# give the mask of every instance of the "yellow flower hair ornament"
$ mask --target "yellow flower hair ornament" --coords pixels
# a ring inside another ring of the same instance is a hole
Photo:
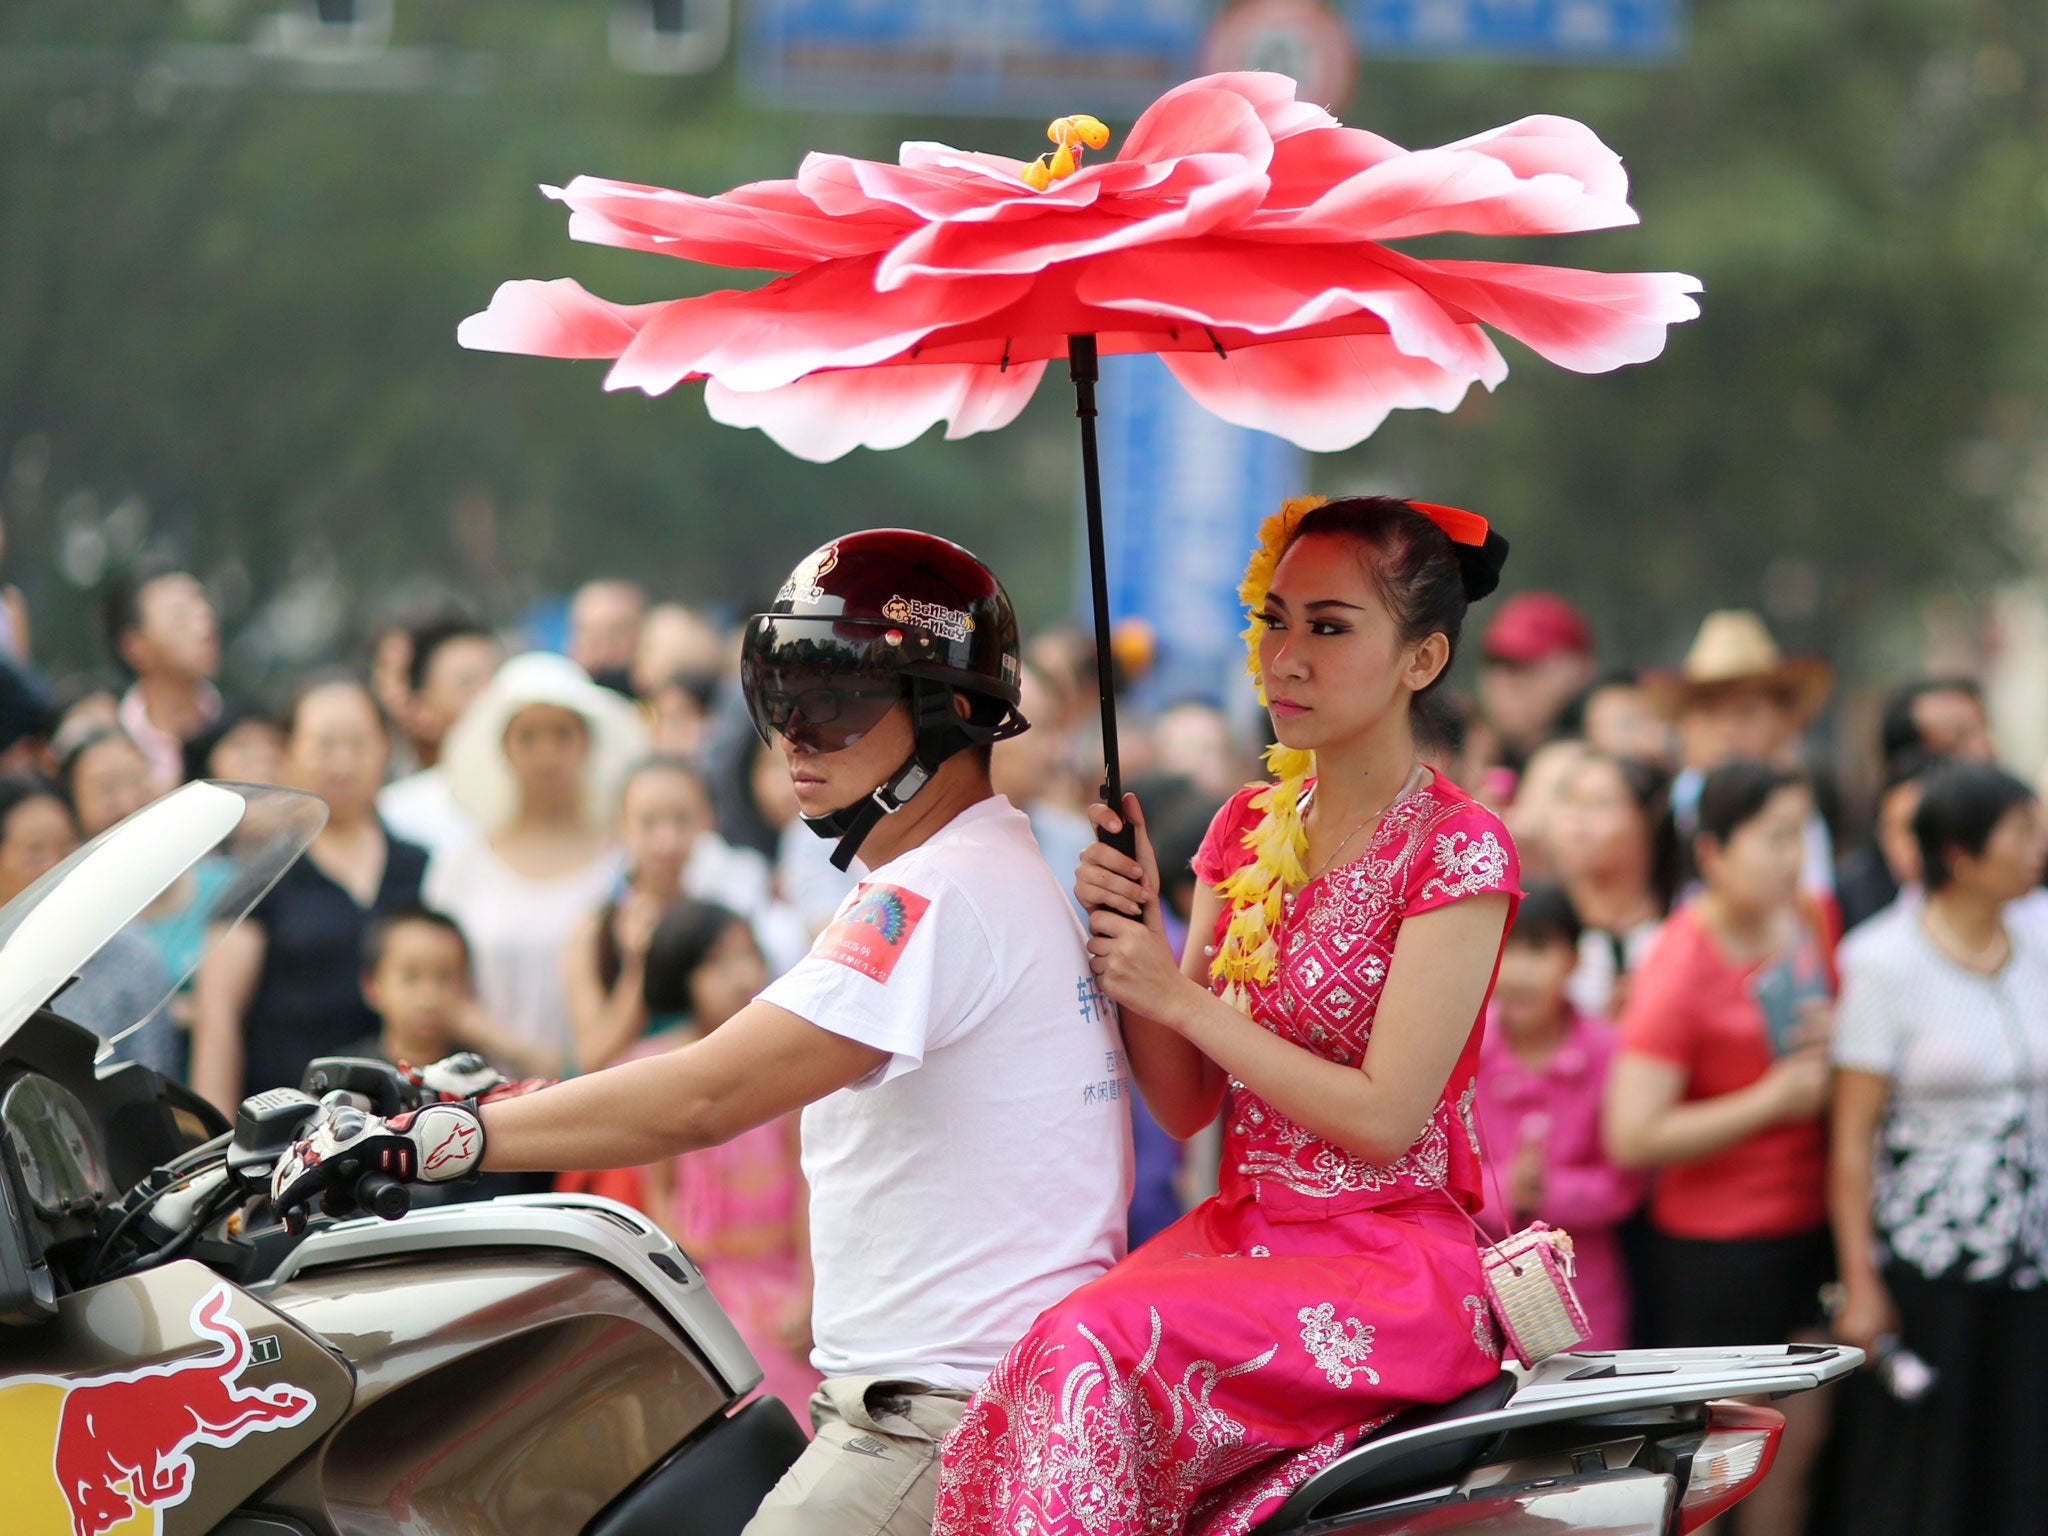
[[[1243,837],[1254,858],[1216,887],[1230,905],[1230,918],[1211,964],[1211,976],[1226,982],[1223,998],[1241,1011],[1250,1010],[1246,982],[1270,982],[1278,959],[1276,933],[1282,917],[1287,889],[1306,882],[1306,834],[1299,811],[1302,791],[1315,766],[1314,753],[1273,744],[1263,756],[1274,781],[1254,795],[1250,808],[1264,813]],[[1277,566],[1303,516],[1326,503],[1323,497],[1292,498],[1263,522],[1238,593],[1248,612],[1247,665],[1262,705],[1268,701],[1257,654],[1266,626],[1261,616]]]

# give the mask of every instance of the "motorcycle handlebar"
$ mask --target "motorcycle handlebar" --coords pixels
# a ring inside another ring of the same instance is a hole
[[[411,1200],[410,1190],[405,1184],[378,1171],[372,1170],[360,1176],[355,1184],[354,1197],[357,1208],[386,1220],[397,1220],[409,1212]]]

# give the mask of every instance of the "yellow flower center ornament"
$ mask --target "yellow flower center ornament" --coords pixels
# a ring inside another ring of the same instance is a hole
[[[1055,182],[1067,178],[1079,169],[1085,149],[1102,149],[1108,144],[1111,134],[1107,126],[1092,116],[1079,114],[1056,119],[1048,126],[1047,137],[1058,146],[1022,168],[1021,178],[1036,191],[1044,191]]]
[[[1242,837],[1253,858],[1215,887],[1229,904],[1230,918],[1210,964],[1211,978],[1224,981],[1223,1000],[1249,1013],[1248,982],[1270,983],[1278,963],[1278,933],[1288,892],[1306,883],[1307,836],[1300,809],[1304,786],[1316,768],[1314,752],[1272,744],[1263,758],[1274,779],[1249,802],[1262,816]],[[1250,619],[1243,634],[1247,647],[1247,666],[1262,706],[1268,702],[1258,651],[1267,626],[1262,616],[1277,567],[1304,517],[1329,501],[1321,496],[1290,499],[1263,522],[1238,593]],[[1468,567],[1467,597],[1476,598],[1491,590],[1507,545],[1477,513],[1411,500],[1406,504],[1443,529],[1464,567],[1468,550],[1490,569],[1477,590]]]

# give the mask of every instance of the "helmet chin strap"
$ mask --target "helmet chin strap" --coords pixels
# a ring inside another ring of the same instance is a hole
[[[929,784],[944,761],[973,742],[972,728],[954,711],[951,688],[922,679],[912,679],[910,700],[914,731],[913,753],[881,786],[846,807],[816,816],[801,816],[803,823],[819,837],[839,840],[829,862],[842,872],[850,866],[866,836],[887,816],[893,815]]]

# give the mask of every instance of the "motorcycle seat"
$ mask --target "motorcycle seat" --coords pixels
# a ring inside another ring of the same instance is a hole
[[[1443,1440],[1389,1456],[1373,1454],[1380,1438],[1490,1414],[1507,1404],[1520,1383],[1514,1373],[1504,1369],[1498,1376],[1444,1403],[1419,1405],[1396,1416],[1372,1436],[1316,1476],[1253,1531],[1252,1536],[1284,1536],[1343,1508],[1356,1508],[1379,1501],[1401,1491],[1450,1481],[1494,1450],[1506,1431],[1479,1425],[1472,1436]],[[1345,1476],[1346,1463],[1357,1463],[1356,1476]]]

